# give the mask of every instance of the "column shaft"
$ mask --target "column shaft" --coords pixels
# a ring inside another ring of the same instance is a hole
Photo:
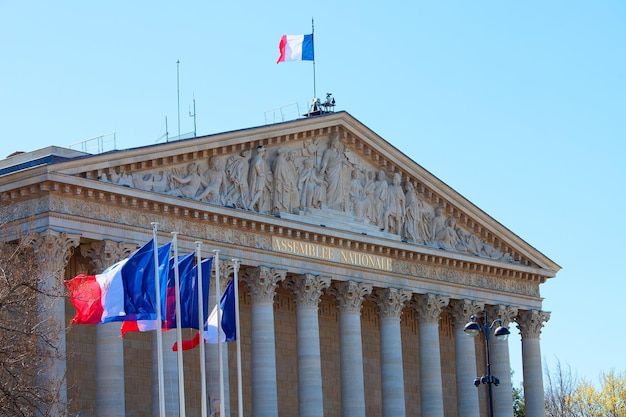
[[[55,323],[57,335],[54,346],[42,346],[42,354],[50,360],[50,365],[45,374],[38,377],[38,382],[47,390],[58,393],[48,415],[52,417],[61,417],[67,415],[67,388],[66,373],[67,369],[66,354],[66,344],[65,299],[62,285],[65,268],[75,247],[79,245],[80,235],[71,235],[64,232],[58,232],[48,229],[38,235],[34,240],[24,243],[33,245],[34,252],[38,263],[41,267],[39,286],[41,293],[38,297],[38,321]]]
[[[341,350],[340,355],[341,371],[342,417],[365,417],[365,409],[364,382],[361,325],[360,312],[342,311],[340,314],[340,342]]]
[[[277,270],[262,266],[257,268],[251,268],[243,274],[243,279],[246,283],[250,291],[251,303],[251,331],[252,399],[252,417],[278,417],[278,409],[275,340],[273,300],[277,283],[285,279],[287,270]]]
[[[423,416],[442,417],[444,416],[440,349],[438,323],[419,323],[419,338],[420,388],[421,408]]]
[[[273,301],[261,301],[257,300],[252,302],[251,314],[252,320],[252,394],[253,417],[269,417],[278,415],[277,395],[276,362],[274,327]]]
[[[479,417],[480,413],[479,403],[478,388],[474,386],[473,381],[478,375],[476,365],[476,360],[475,339],[466,335],[463,330],[463,326],[457,325],[454,331],[455,339],[457,391],[457,408],[459,416],[470,417]]]
[[[96,327],[96,415],[99,417],[123,417],[125,413],[124,372],[124,351],[123,340],[120,336],[120,322],[113,322],[109,323],[101,324]]]
[[[97,417],[125,417],[125,383],[124,360],[124,349],[123,340],[120,336],[120,323],[115,322],[98,325],[96,329],[96,413]],[[100,273],[112,265],[131,255],[138,245],[121,242],[116,242],[109,240],[92,242],[88,245],[81,245],[80,250],[82,255],[91,259],[95,267],[95,272]]]
[[[421,415],[431,417],[444,417],[442,377],[441,372],[441,360],[439,334],[439,323],[441,311],[449,303],[449,298],[431,294],[420,294],[414,296],[413,305],[417,314],[419,323],[419,348],[420,382]]]
[[[364,296],[372,291],[372,286],[351,281],[336,282],[330,292],[336,296],[339,312],[340,331],[341,403],[342,417],[365,417],[365,405],[363,359],[363,354],[360,313]]]
[[[545,414],[545,402],[543,380],[542,365],[540,347],[540,339],[524,338],[522,342],[523,378],[524,383],[525,415],[528,417],[543,417]]]
[[[520,311],[516,320],[522,337],[522,350],[525,412],[527,417],[543,417],[545,414],[545,399],[544,392],[542,363],[540,347],[540,336],[543,323],[549,320],[551,313],[534,310],[528,311]]]
[[[297,307],[297,344],[298,366],[298,383],[299,417],[312,417],[323,416],[324,412],[323,399],[321,367],[320,342],[318,316],[318,311],[317,307]]]
[[[404,305],[411,298],[412,292],[393,288],[376,289],[373,298],[377,304],[380,321],[381,370],[382,396],[382,403],[383,417],[397,417],[406,415],[405,394],[403,367],[402,345],[400,319]]]
[[[320,344],[318,309],[320,299],[323,289],[330,285],[330,278],[314,276],[310,274],[297,275],[285,283],[286,287],[291,288],[294,293],[296,302],[298,375],[298,395],[299,417],[315,417],[324,415]]]
[[[464,331],[464,327],[468,323],[472,316],[477,315],[484,307],[484,303],[474,301],[465,299],[461,300],[451,300],[448,310],[452,319],[454,328],[456,371],[457,415],[465,417],[479,417],[480,413],[478,388],[473,383],[478,374],[476,364],[476,359],[475,338],[468,336]]]
[[[380,319],[381,357],[382,397],[383,417],[398,417],[406,415],[405,406],[402,347],[401,336],[400,319],[395,317],[385,317]]]
[[[492,386],[493,397],[494,417],[513,417],[513,407],[512,390],[511,371],[508,340],[500,340],[493,336],[493,330],[490,336],[491,365],[492,374],[500,380],[499,386]],[[502,326],[508,327],[508,324],[514,319],[517,314],[517,308],[501,305],[488,307],[490,311],[488,315],[490,321],[497,319],[502,320]]]

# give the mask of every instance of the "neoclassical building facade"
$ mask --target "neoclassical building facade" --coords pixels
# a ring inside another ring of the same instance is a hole
[[[557,274],[560,267],[347,113],[339,112],[322,116],[155,145],[92,155],[55,147],[10,157],[0,162],[0,196],[2,205],[13,207],[11,223],[36,230],[34,246],[46,277],[55,282],[83,273],[96,275],[152,238],[152,222],[158,223],[159,244],[165,244],[177,231],[179,252],[192,252],[200,240],[205,258],[219,253],[222,289],[238,264],[244,415],[256,417],[363,417],[368,416],[475,417],[488,415],[487,386],[474,387],[474,380],[485,373],[485,338],[470,338],[462,331],[471,316],[497,318],[505,327],[518,326],[522,340],[491,340],[490,359],[492,372],[501,382],[492,388],[494,416],[513,416],[509,343],[521,343],[526,416],[544,416],[540,333],[550,314],[543,311],[540,285]],[[119,324],[70,325],[75,310],[67,298],[56,305],[55,315],[67,327],[58,343],[66,358],[55,363],[52,372],[65,378],[58,415],[147,417],[159,415],[154,332],[132,333],[120,338]],[[225,391],[220,399],[217,346],[206,345],[208,399],[213,416],[223,404],[226,415],[238,416],[235,344],[224,345]],[[174,332],[163,332],[166,415],[179,415],[176,354],[168,348],[175,339]],[[186,415],[200,416],[199,354],[197,349],[184,352]],[[212,290],[209,303],[217,301]]]

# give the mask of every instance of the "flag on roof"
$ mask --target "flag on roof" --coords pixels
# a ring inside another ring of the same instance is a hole
[[[309,34],[305,35],[283,35],[279,43],[279,47],[280,55],[276,63],[291,61],[302,61],[306,60],[310,61],[314,61],[314,49],[313,34]]]

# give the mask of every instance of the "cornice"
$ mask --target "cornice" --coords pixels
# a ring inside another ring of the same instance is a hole
[[[0,194],[1,204],[14,204],[39,199],[48,199],[56,197],[94,203],[110,210],[139,210],[144,214],[159,218],[168,218],[174,221],[180,220],[202,222],[215,226],[223,226],[239,232],[281,237],[380,256],[390,257],[397,261],[410,264],[417,263],[425,267],[442,268],[505,279],[518,280],[538,285],[555,276],[555,271],[545,270],[524,262],[513,263],[477,257],[461,253],[442,250],[420,245],[370,236],[364,242],[364,236],[358,233],[302,223],[284,218],[184,199],[93,180],[87,180],[72,176],[54,174],[56,181],[50,180],[19,188]],[[129,227],[120,222],[119,227]]]

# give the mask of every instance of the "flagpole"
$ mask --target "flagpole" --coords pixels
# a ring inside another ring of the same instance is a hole
[[[241,347],[241,343],[239,311],[239,300],[238,281],[239,259],[232,259],[234,266],[234,276],[233,280],[236,318],[236,336],[237,358],[238,398],[238,416],[243,417],[243,406],[242,383]]]
[[[177,349],[178,377],[179,405],[179,412],[180,417],[186,417],[185,408],[184,377],[183,360],[182,351],[183,353],[182,344],[181,313],[180,296],[180,284],[179,265],[177,239],[178,232],[171,232],[173,237],[174,255],[174,270],[175,292],[175,296],[176,300],[175,304],[176,322],[176,335],[177,343],[181,348]],[[157,328],[157,332],[159,332],[161,328]]]
[[[201,417],[207,417],[207,409],[208,411],[206,396],[207,398],[206,371],[204,336],[204,302],[202,290],[204,286],[203,279],[201,249],[202,241],[196,241],[197,271],[198,275],[197,279],[198,285],[198,298],[199,322],[200,330],[199,328],[200,344],[199,348],[200,350],[200,362],[201,384]]]
[[[221,296],[219,264],[219,250],[212,250],[215,254],[215,265],[216,287],[217,309],[217,339],[218,351],[219,373],[220,404],[220,416],[225,416],[224,391],[224,373],[223,364],[221,319]]]
[[[314,92],[313,99],[315,100],[317,99],[316,90],[316,83],[315,64],[315,54],[314,50],[315,50],[314,46],[315,42],[314,35],[314,20],[312,17],[312,28],[313,48],[313,56],[314,58],[312,63],[313,67],[313,86]]]
[[[157,239],[157,228],[159,224],[158,222],[151,222],[153,229],[153,248],[155,272],[156,300],[156,320],[157,330],[156,334],[157,340],[157,357],[158,379],[159,405],[160,417],[165,417],[165,403],[164,384],[163,361],[163,356],[162,335],[160,330],[162,326],[161,315],[160,279],[159,274],[159,265]]]

